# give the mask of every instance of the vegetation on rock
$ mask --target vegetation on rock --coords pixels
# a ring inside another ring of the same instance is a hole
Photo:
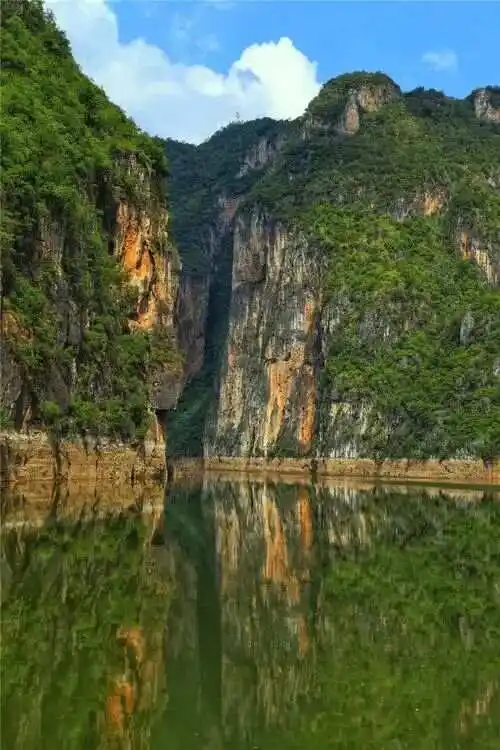
[[[11,369],[20,382],[15,405],[3,403],[4,422],[19,426],[28,404],[32,410],[31,424],[54,427],[59,434],[90,433],[124,439],[143,438],[149,424],[147,375],[156,365],[160,338],[163,356],[174,358],[172,344],[160,332],[133,332],[128,328],[136,300],[112,250],[118,202],[126,201],[141,209],[147,199],[150,212],[165,204],[166,162],[161,142],[142,133],[120,109],[109,102],[103,91],[82,74],[72,57],[68,42],[39,0],[6,0],[2,5],[2,116],[1,120],[2,164],[1,260],[2,264],[2,364],[6,380]],[[146,175],[151,187],[147,196],[141,176]]]
[[[185,273],[210,273],[210,229],[217,221],[221,207],[220,200],[229,199],[234,200],[245,196],[261,172],[242,169],[246,155],[262,140],[273,148],[286,128],[287,123],[265,118],[243,123],[235,122],[217,132],[208,140],[197,147],[170,139],[165,142],[165,150],[170,164],[169,197],[173,207],[171,229],[182,258]]]
[[[189,230],[199,234],[198,253],[204,252],[203,233],[214,219],[217,195],[238,196],[240,216],[255,209],[305,235],[316,254],[316,263],[325,268],[323,295],[327,301],[324,313],[336,308],[341,323],[326,334],[326,361],[321,381],[319,420],[328,421],[332,402],[368,407],[368,424],[360,448],[363,455],[382,457],[480,456],[487,462],[500,453],[500,195],[500,125],[476,117],[473,95],[461,101],[434,90],[417,89],[405,94],[385,74],[354,73],[329,81],[299,121],[281,124],[282,146],[270,166],[252,173],[252,181],[241,187],[235,182],[236,164],[217,177],[211,197],[212,218],[199,212]],[[235,143],[237,128],[249,134],[255,124],[233,125],[191,153],[195,158],[216,149],[221,160],[227,143]],[[353,93],[358,92],[359,129],[348,135],[335,128]],[[190,165],[176,161],[176,181],[197,200],[197,187]],[[186,224],[173,192],[172,212],[181,235]],[[333,446],[316,443],[312,450],[325,455]],[[496,87],[485,89],[495,107]],[[181,255],[189,249],[185,243],[179,243]]]
[[[324,313],[335,308],[340,323],[326,331],[326,360],[321,379],[318,420],[328,421],[332,402],[366,407],[369,422],[362,437],[361,454],[380,457],[479,456],[488,462],[500,453],[500,125],[476,114],[477,91],[462,101],[422,87],[406,94],[384,73],[351,73],[328,82],[302,118],[290,123],[265,119],[228,125],[199,147],[147,137],[77,68],[66,39],[39,0],[5,0],[2,10],[2,197],[1,228],[2,296],[2,370],[6,385],[0,407],[0,427],[26,424],[50,427],[57,435],[94,434],[129,440],[144,438],[149,425],[149,386],[156,371],[179,366],[171,330],[131,331],[137,299],[114,253],[117,207],[122,201],[158,217],[165,208],[166,150],[171,166],[170,191],[173,236],[181,255],[184,274],[209,277],[205,365],[186,388],[171,427],[180,452],[200,453],[207,416],[215,398],[229,312],[232,257],[230,229],[236,215],[256,209],[306,236],[323,276]],[[337,126],[349,107],[356,109],[356,124],[347,132]],[[484,89],[490,108],[498,107],[498,86]],[[159,256],[167,252],[161,234],[154,249]],[[329,446],[316,443],[311,450],[328,453]]]

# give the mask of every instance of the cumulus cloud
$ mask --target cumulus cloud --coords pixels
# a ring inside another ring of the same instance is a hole
[[[198,143],[235,118],[237,112],[243,120],[266,116],[283,119],[299,116],[319,89],[316,63],[309,60],[287,37],[247,47],[225,73],[219,73],[204,65],[188,65],[173,61],[164,50],[138,37],[127,43],[119,39],[117,15],[104,0],[46,0],[46,6],[52,10],[58,24],[67,34],[75,57],[84,72],[103,88],[111,99],[133,117],[139,126],[152,134]]]
[[[457,54],[452,50],[446,49],[439,51],[429,51],[423,54],[422,61],[431,68],[436,71],[455,70],[458,65],[458,59]]]

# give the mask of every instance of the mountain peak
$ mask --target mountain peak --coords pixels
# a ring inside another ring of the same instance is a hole
[[[390,77],[381,72],[375,72],[357,71],[357,72],[343,74],[328,81],[322,88],[319,94],[310,104],[307,110],[307,116],[313,120],[327,126],[333,125],[339,132],[350,134],[357,132],[359,125],[360,115],[362,111],[372,112],[377,110],[383,105],[401,96],[401,89]]]

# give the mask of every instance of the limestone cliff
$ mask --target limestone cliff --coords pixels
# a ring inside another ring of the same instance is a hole
[[[174,324],[180,262],[167,234],[166,163],[161,142],[142,133],[76,66],[67,40],[39,0],[6,3],[2,16],[2,89],[3,93],[2,204],[1,370],[0,429],[48,429],[55,439],[78,437],[140,443],[148,435],[160,439],[152,412],[161,413],[175,404],[181,368],[175,340]],[[22,174],[19,169],[20,152],[24,158]]]
[[[317,343],[318,313],[321,302],[319,270],[304,240],[293,236],[284,226],[255,210],[247,217],[239,216],[234,229],[234,239],[231,304],[225,358],[222,366],[220,392],[212,430],[207,433],[206,451],[208,455],[270,455],[279,438],[284,440],[291,435],[297,435],[299,449],[306,454],[311,448],[315,419],[317,367]],[[289,448],[295,451],[295,442]]]
[[[384,74],[351,74],[329,82],[299,121],[281,124],[273,142],[255,131],[253,143],[241,142],[210,200],[212,208],[199,218],[197,252],[208,260],[201,305],[181,322],[181,331],[197,331],[187,383],[177,415],[172,415],[174,434],[189,435],[177,452],[208,456],[427,457],[480,456],[488,461],[500,451],[498,360],[500,252],[500,135],[496,118],[495,88],[489,87],[460,102],[438,92],[419,89],[406,94]],[[166,144],[172,160],[173,179],[187,191],[195,184],[195,170],[175,156],[175,146]],[[224,131],[199,148],[207,163],[223,154]],[[185,242],[184,217],[178,213],[173,232],[183,258],[194,251],[192,242]],[[175,218],[183,192],[172,193],[172,213]],[[216,278],[218,286],[219,306],[210,286]],[[473,334],[462,334],[473,318]],[[235,141],[235,124],[226,137]],[[252,122],[238,127],[251,131]],[[217,320],[218,337],[211,336]]]

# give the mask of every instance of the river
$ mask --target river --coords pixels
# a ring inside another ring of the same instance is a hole
[[[2,510],[2,747],[6,750],[137,750],[193,750],[226,748],[236,750],[398,749],[499,748],[500,731],[500,497],[492,490],[342,483],[318,484],[267,479],[215,477],[175,483],[162,499],[149,502],[147,492],[132,503],[115,503],[112,491],[101,490],[90,503],[39,503],[34,513],[26,499]]]

